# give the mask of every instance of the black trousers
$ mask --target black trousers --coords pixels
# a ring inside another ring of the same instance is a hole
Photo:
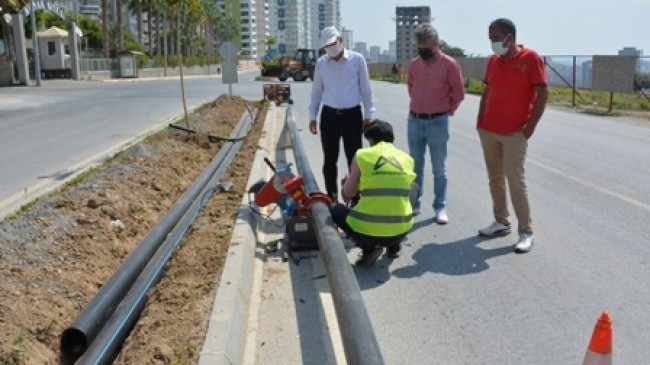
[[[344,150],[349,170],[356,151],[362,147],[363,119],[362,111],[360,106],[347,109],[334,109],[324,105],[321,112],[320,127],[320,131],[321,141],[324,159],[322,173],[323,171],[326,192],[331,197],[338,197],[338,184],[337,179],[338,168],[337,163],[339,158],[340,144],[342,138]]]
[[[366,255],[373,251],[377,247],[386,247],[388,252],[398,253],[401,247],[400,245],[406,234],[402,234],[394,237],[376,237],[358,233],[356,232],[347,224],[346,219],[351,209],[340,203],[336,203],[331,209],[331,215],[335,224],[344,231],[347,235],[355,240],[357,246],[359,246]]]

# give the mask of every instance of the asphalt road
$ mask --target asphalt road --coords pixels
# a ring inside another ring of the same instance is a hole
[[[388,364],[581,364],[596,321],[602,310],[609,310],[614,322],[614,355],[616,364],[647,364],[650,341],[650,288],[646,280],[650,275],[650,123],[594,116],[548,108],[529,145],[527,176],[536,240],[534,251],[523,255],[514,254],[515,235],[490,240],[477,237],[477,230],[493,221],[485,168],[475,125],[479,97],[468,95],[452,121],[449,149],[449,225],[441,226],[432,222],[432,179],[429,171],[424,182],[425,204],[400,258],[392,262],[382,258],[373,269],[355,270]],[[406,150],[406,122],[408,98],[405,86],[374,82],[373,87],[378,117],[393,123],[398,146]],[[309,83],[292,83],[296,120],[303,129],[303,141],[318,179],[322,162],[318,138],[307,133]],[[340,175],[344,174],[344,160],[340,158]]]
[[[650,127],[607,117],[598,117],[548,108],[530,144],[527,171],[536,242],[533,252],[523,255],[513,254],[514,235],[490,240],[478,238],[477,230],[492,220],[486,173],[475,128],[478,97],[468,96],[452,121],[449,151],[449,224],[443,227],[432,223],[432,180],[429,173],[424,179],[425,205],[399,259],[392,262],[382,258],[374,268],[355,271],[388,364],[576,364],[582,362],[595,322],[602,310],[609,310],[614,322],[614,356],[616,364],[647,364],[650,341],[650,287],[647,283],[650,271]],[[39,88],[0,88],[0,202],[23,201],[40,186],[56,183],[90,163],[96,162],[137,135],[162,127],[182,112],[177,79],[113,83],[49,81]],[[372,82],[379,117],[394,124],[398,146],[406,150],[406,120],[408,97],[404,85]],[[310,82],[291,83],[295,115],[316,176],[322,181],[320,171],[322,163],[319,138],[306,132]],[[197,105],[229,90],[217,77],[187,79],[188,106]],[[248,99],[261,99],[261,82],[250,82],[254,74],[240,75],[240,81],[232,90]],[[318,275],[308,276],[302,285],[310,285],[321,273],[317,267],[307,270]],[[312,338],[298,344],[314,346]]]
[[[41,87],[6,87],[0,88],[0,175],[0,217],[59,185],[64,181],[80,171],[101,162],[132,141],[166,125],[183,114],[179,77],[166,79],[129,79],[109,81],[77,82],[66,80],[44,80]],[[185,78],[186,103],[190,109],[228,92],[228,85],[223,85],[220,77],[192,77]],[[249,99],[262,99],[262,88],[260,83],[250,83],[256,74],[250,72],[239,74],[240,83],[233,85],[233,93]]]

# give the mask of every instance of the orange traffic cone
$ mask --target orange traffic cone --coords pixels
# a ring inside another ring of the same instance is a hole
[[[612,365],[612,322],[608,312],[607,311],[603,311],[598,320],[595,326],[591,340],[582,365]]]

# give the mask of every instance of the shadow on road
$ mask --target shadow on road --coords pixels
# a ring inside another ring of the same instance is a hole
[[[487,249],[479,246],[479,244],[490,240],[483,237],[473,236],[461,240],[444,243],[431,243],[425,244],[416,251],[414,253],[412,257],[416,264],[405,267],[401,267],[393,271],[392,274],[400,278],[409,278],[416,277],[428,272],[450,275],[460,275],[475,274],[489,269],[488,260],[494,257],[514,253],[514,245]]]

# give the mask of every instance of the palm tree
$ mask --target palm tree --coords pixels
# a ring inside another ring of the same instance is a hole
[[[103,36],[103,41],[104,57],[110,57],[110,33],[109,35],[110,29],[110,23],[108,15],[108,0],[102,0],[102,14]]]
[[[130,11],[136,15],[137,23],[138,36],[137,40],[140,45],[144,46],[143,29],[143,9],[146,5],[146,0],[127,0],[127,5]]]
[[[122,12],[123,8],[122,3],[123,5],[122,0],[116,0],[117,25],[117,51],[118,53],[124,49],[124,45],[123,24],[123,14]]]

